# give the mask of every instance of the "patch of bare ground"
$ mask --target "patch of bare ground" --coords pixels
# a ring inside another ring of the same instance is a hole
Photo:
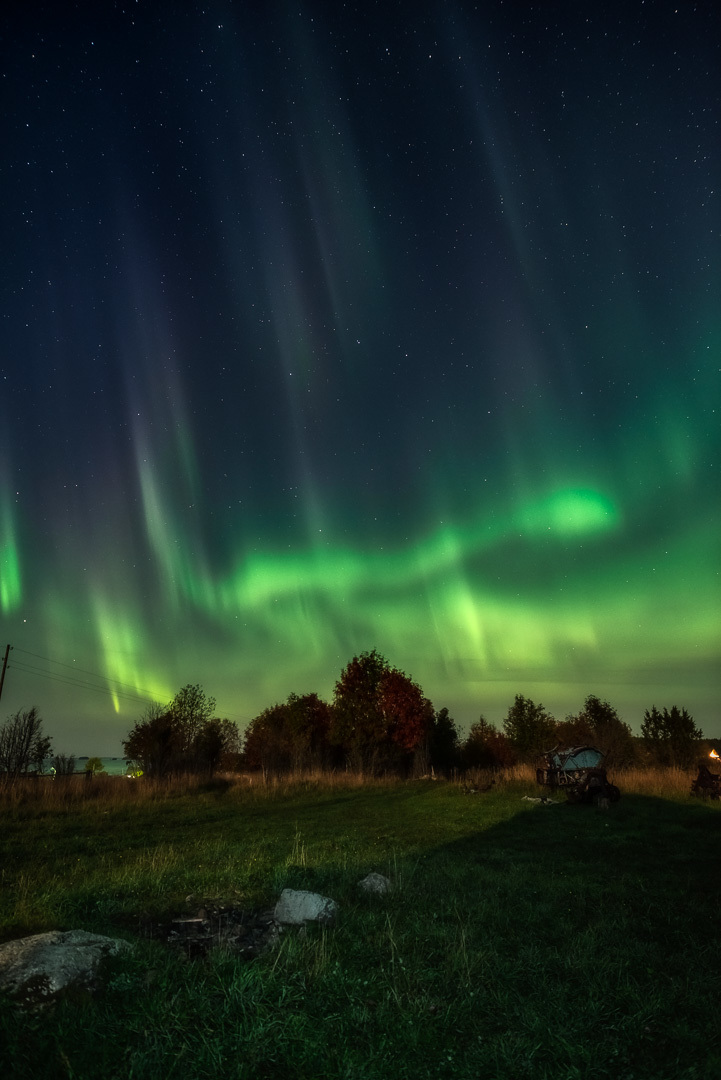
[[[123,920],[139,937],[164,943],[188,959],[204,958],[212,949],[221,949],[250,961],[275,944],[283,928],[274,920],[273,908],[260,911],[208,901],[198,906],[195,898],[188,898],[186,911],[159,916],[142,913],[132,920]]]

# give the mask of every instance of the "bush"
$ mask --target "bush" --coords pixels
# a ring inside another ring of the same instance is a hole
[[[521,760],[529,762],[533,761],[552,746],[556,740],[556,721],[545,709],[542,704],[537,704],[521,695],[516,695],[514,703],[509,710],[503,726],[506,735]]]
[[[147,776],[158,777],[186,772],[208,772],[211,776],[225,756],[239,753],[240,741],[237,726],[229,720],[214,718],[215,699],[207,697],[199,685],[188,684],[180,690],[166,707],[151,706],[136,724],[123,744],[125,755],[128,759],[139,764]]]
[[[685,708],[681,709],[674,705],[669,711],[666,707],[661,713],[654,704],[650,710],[646,710],[641,728],[641,733],[647,749],[656,763],[665,766],[676,766],[685,769],[693,764],[697,752],[696,741],[703,738],[702,731],[695,726],[693,719]]]
[[[507,737],[481,716],[478,721],[471,726],[468,736],[461,750],[461,762],[464,769],[479,769],[495,771],[513,766],[518,758],[513,746]]]
[[[37,708],[34,706],[26,710],[17,710],[0,729],[0,772],[11,778],[26,774],[31,771],[42,772],[44,760],[50,755],[51,738],[44,736],[42,731],[43,721]]]

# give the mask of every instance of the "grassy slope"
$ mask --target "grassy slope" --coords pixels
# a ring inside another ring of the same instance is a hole
[[[17,1018],[3,1008],[0,1022],[0,1074],[21,1077],[197,1077],[370,1078],[474,1077],[678,1080],[721,1076],[720,1042],[715,1032],[721,987],[716,940],[719,922],[719,808],[688,799],[628,794],[607,813],[584,807],[542,807],[521,801],[534,788],[520,781],[467,797],[457,785],[419,782],[335,789],[311,785],[263,792],[238,788],[143,801],[94,801],[58,809],[23,806],[3,810],[0,938],[53,928],[83,928],[132,938],[141,914],[186,911],[185,896],[269,907],[283,887],[312,888],[336,899],[342,908],[336,929],[285,935],[278,949],[249,964],[219,952],[202,961],[185,961],[156,942],[141,941],[133,956],[112,961],[107,990],[94,1000],[78,995],[44,1016]],[[378,901],[359,896],[356,882],[372,869],[387,873],[398,885],[392,897]]]

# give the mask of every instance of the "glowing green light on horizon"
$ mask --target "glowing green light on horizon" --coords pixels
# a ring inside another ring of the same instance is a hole
[[[419,678],[433,698],[439,693],[473,693],[472,686],[518,680],[521,692],[529,680],[553,677],[575,683],[602,669],[627,682],[638,666],[654,670],[665,662],[703,659],[714,630],[717,609],[710,593],[701,604],[697,584],[714,564],[712,536],[701,546],[698,532],[659,542],[658,551],[627,552],[623,558],[577,559],[587,540],[620,528],[621,515],[613,502],[598,492],[569,486],[501,514],[489,512],[461,524],[445,522],[418,542],[388,550],[335,545],[319,540],[295,551],[251,551],[228,576],[212,576],[205,565],[193,567],[192,548],[174,545],[169,560],[178,576],[173,633],[180,649],[195,641],[195,670],[213,670],[214,644],[198,629],[198,614],[239,643],[231,667],[214,671],[224,688],[213,686],[231,703],[252,693],[257,708],[293,689],[329,691],[318,679],[332,680],[353,651],[376,646]],[[166,637],[156,643],[142,618],[139,600],[93,592],[95,621],[107,677],[136,687],[139,696],[167,702],[175,690]],[[563,563],[563,571],[531,592],[525,579],[517,586],[512,575],[499,578],[493,569],[517,543],[519,530],[529,543],[528,557],[557,548],[556,565]],[[663,613],[676,612],[672,636]],[[116,711],[129,706],[111,691]]]

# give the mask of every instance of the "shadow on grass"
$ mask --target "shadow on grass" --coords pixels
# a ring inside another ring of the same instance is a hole
[[[341,904],[337,927],[286,935],[277,949],[249,964],[221,952],[194,962],[181,961],[155,943],[141,942],[134,956],[110,963],[107,991],[94,1002],[69,1001],[44,1018],[0,1019],[9,1076],[141,1077],[336,1078],[492,1077],[519,1080],[709,1080],[720,1074],[715,1024],[721,984],[715,941],[719,918],[718,856],[721,821],[717,806],[630,795],[605,812],[592,807],[524,803],[520,788],[467,797],[449,785],[408,785],[393,792],[338,792],[329,797],[307,796],[255,806],[244,822],[263,831],[264,843],[283,830],[263,870],[276,893],[282,887],[319,889]],[[388,898],[372,899],[359,894],[357,883],[370,869],[390,874],[397,887]],[[287,840],[300,827],[307,850],[289,851]],[[244,811],[228,802],[226,816]]]

